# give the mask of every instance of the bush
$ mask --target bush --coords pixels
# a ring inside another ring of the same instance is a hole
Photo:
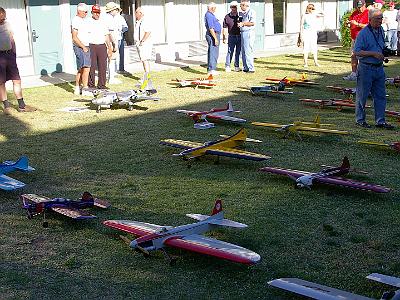
[[[342,17],[340,23],[340,39],[343,47],[348,48],[350,48],[351,44],[351,40],[350,29],[348,24],[348,20],[353,11],[347,11]]]

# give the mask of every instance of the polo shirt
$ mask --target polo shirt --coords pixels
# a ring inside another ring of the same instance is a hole
[[[240,29],[237,25],[239,17],[239,15],[231,15],[230,13],[226,15],[223,22],[223,28],[227,28],[228,30],[228,34],[231,35],[240,35]]]
[[[106,34],[107,36],[109,34],[109,30],[103,18],[101,18],[98,20],[96,20],[92,18],[91,17],[88,21],[88,30],[90,38],[89,40],[90,44],[95,44],[99,45],[101,44],[105,44],[106,40]]]
[[[209,29],[215,29],[213,30],[217,33],[220,33],[221,31],[221,25],[218,20],[212,12],[207,11],[205,15],[205,26],[207,30],[207,34],[211,34],[209,33]]]
[[[252,9],[250,9],[245,12],[239,12],[239,16],[242,17],[242,22],[251,22],[255,24],[256,22],[256,12]],[[240,27],[240,31],[242,32],[255,30],[255,25],[251,26],[246,26]]]
[[[362,50],[367,51],[372,51],[382,53],[382,50],[385,46],[383,30],[381,26],[377,29],[373,29],[369,26],[365,26],[359,33],[356,39],[354,47],[354,53],[358,52]],[[367,63],[378,64],[382,63],[382,61],[372,56],[366,57],[359,57],[359,61],[362,63]],[[370,27],[373,31],[371,33]]]
[[[365,9],[362,13],[357,10],[354,11],[349,18],[350,21],[354,20],[358,23],[364,24],[368,24],[369,20],[368,15],[368,9]],[[353,24],[350,24],[350,31],[351,37],[354,41],[355,40],[358,34],[362,29],[362,28]]]

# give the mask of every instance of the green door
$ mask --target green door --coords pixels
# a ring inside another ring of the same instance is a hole
[[[261,0],[254,0],[256,1],[251,1],[251,7],[256,13],[256,19],[255,38],[255,42],[254,46],[255,50],[263,50],[264,48],[265,26],[265,2]]]
[[[28,4],[31,23],[32,34],[33,53],[35,68],[35,73],[43,75],[50,74],[54,72],[63,72],[63,53],[61,35],[60,13],[59,6],[59,0],[29,0]]]

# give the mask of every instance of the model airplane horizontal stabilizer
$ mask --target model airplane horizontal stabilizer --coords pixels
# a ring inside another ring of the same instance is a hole
[[[232,261],[245,264],[253,264],[260,261],[260,256],[256,253],[245,248],[239,246],[203,236],[201,234],[213,229],[216,225],[242,228],[247,225],[232,221],[224,218],[224,214],[222,210],[222,204],[221,200],[216,200],[211,216],[207,216],[199,214],[188,214],[188,216],[200,221],[192,224],[182,225],[177,227],[165,226],[133,221],[119,220],[110,220],[103,222],[104,225],[139,236],[138,238],[130,242],[130,247],[137,249],[146,254],[152,251],[158,250],[162,250],[167,246],[183,249]]]
[[[24,187],[25,183],[22,182],[5,175],[6,174],[14,171],[31,172],[35,170],[33,167],[29,166],[28,159],[26,156],[21,156],[16,162],[8,160],[0,164],[0,189],[8,191],[19,189]]]
[[[194,142],[170,139],[160,141],[160,144],[174,147],[183,149],[187,149],[176,155],[182,157],[186,159],[190,159],[201,156],[206,155],[212,155],[230,157],[234,158],[252,160],[259,161],[269,159],[270,157],[266,155],[235,149],[237,147],[243,145],[247,137],[247,134],[244,128],[242,128],[235,134],[224,139],[210,142],[207,142],[203,144]]]
[[[279,288],[308,297],[313,299],[324,300],[373,300],[373,298],[370,298],[343,291],[341,290],[318,284],[300,279],[294,278],[282,278],[276,279],[267,283],[273,286]]]
[[[386,275],[381,274],[377,273],[372,273],[365,277],[371,280],[389,285],[400,288],[400,278]]]

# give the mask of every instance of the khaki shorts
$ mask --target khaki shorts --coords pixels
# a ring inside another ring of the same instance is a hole
[[[151,60],[152,56],[152,48],[153,48],[151,44],[145,44],[141,46],[138,45],[136,46],[139,57],[141,61]]]

